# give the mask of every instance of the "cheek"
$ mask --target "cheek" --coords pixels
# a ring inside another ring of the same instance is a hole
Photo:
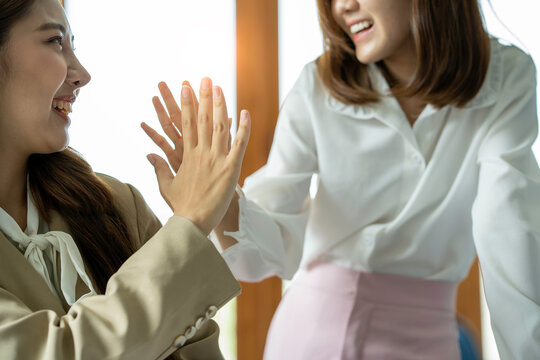
[[[334,21],[342,28],[344,27],[343,13],[344,9],[344,4],[343,0],[332,0],[331,5],[331,16]]]
[[[41,78],[43,82],[43,89],[47,92],[52,92],[52,97],[55,94],[65,81],[67,76],[67,67],[65,62],[62,57],[58,56],[48,56],[41,59],[39,68],[41,68]]]
[[[34,104],[30,108],[39,109],[45,107],[49,109],[52,103],[52,100],[59,89],[65,81],[67,73],[67,68],[64,61],[59,57],[54,54],[47,56],[37,56],[19,64],[10,74],[10,86],[12,90],[12,98],[15,98],[17,102],[22,101],[27,104]]]

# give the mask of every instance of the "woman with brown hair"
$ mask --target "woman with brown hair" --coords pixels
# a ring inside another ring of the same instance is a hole
[[[108,176],[94,173],[90,167],[68,144],[69,114],[81,88],[91,79],[74,54],[70,27],[58,0],[0,0],[0,235],[0,359],[145,359],[222,359],[218,344],[218,327],[211,319],[219,307],[238,294],[240,287],[207,235],[223,216],[233,195],[249,133],[249,117],[244,111],[235,143],[230,146],[227,112],[221,88],[212,86],[210,79],[203,79],[198,104],[191,87],[182,88],[182,113],[171,113],[170,119],[158,100],[154,100],[162,118],[183,127],[182,136],[177,139],[175,174],[171,173],[165,160],[154,154],[147,156],[155,168],[161,193],[175,214],[163,227],[147,206],[137,190]],[[160,88],[167,108],[177,105],[164,83]]]
[[[476,254],[479,258],[495,336],[502,359],[539,359],[540,351],[540,172],[531,148],[537,133],[535,66],[530,57],[514,47],[501,44],[485,32],[478,0],[317,0],[326,49],[317,60],[306,65],[283,104],[267,164],[246,180],[242,194],[239,190],[222,224],[215,230],[227,262],[239,280],[256,281],[275,275],[292,281],[276,313],[268,335],[265,358],[270,360],[297,359],[460,359],[454,306],[457,285],[467,274]],[[312,178],[317,188],[310,197]]]

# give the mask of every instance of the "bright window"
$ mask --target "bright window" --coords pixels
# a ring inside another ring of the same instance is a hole
[[[74,107],[71,130],[71,145],[84,155],[96,172],[107,173],[138,188],[161,221],[165,222],[172,214],[159,193],[154,171],[146,159],[146,154],[158,151],[139,126],[142,121],[159,128],[151,101],[152,96],[158,95],[157,83],[163,80],[167,82],[178,100],[182,81],[189,80],[197,92],[202,76],[209,76],[222,87],[227,99],[229,114],[236,114],[235,35],[235,0],[178,1],[174,0],[116,0],[112,1],[98,0],[84,1],[66,0],[66,7],[75,38],[76,52],[80,60],[92,75],[92,81],[83,89]],[[221,328],[221,348],[227,359],[236,359],[235,304],[233,300],[216,315]]]

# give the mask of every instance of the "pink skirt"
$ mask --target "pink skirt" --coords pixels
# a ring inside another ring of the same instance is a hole
[[[360,272],[328,263],[316,263],[298,272],[284,296],[271,323],[266,344],[264,360],[424,360],[460,360],[460,354],[455,309],[455,299],[457,283],[425,280],[411,277]]]

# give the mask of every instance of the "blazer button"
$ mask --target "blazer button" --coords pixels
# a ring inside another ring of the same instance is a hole
[[[197,330],[200,330],[202,326],[206,323],[207,319],[205,317],[201,317],[197,319],[195,323],[195,326]]]
[[[206,312],[207,313],[205,315],[207,319],[209,319],[215,316],[218,310],[216,306],[210,306]]]
[[[177,337],[174,342],[174,346],[178,348],[182,346],[186,343],[187,339],[185,336],[181,335]]]
[[[187,339],[191,339],[195,334],[197,330],[194,326],[190,326],[186,331],[184,334],[184,335]]]

